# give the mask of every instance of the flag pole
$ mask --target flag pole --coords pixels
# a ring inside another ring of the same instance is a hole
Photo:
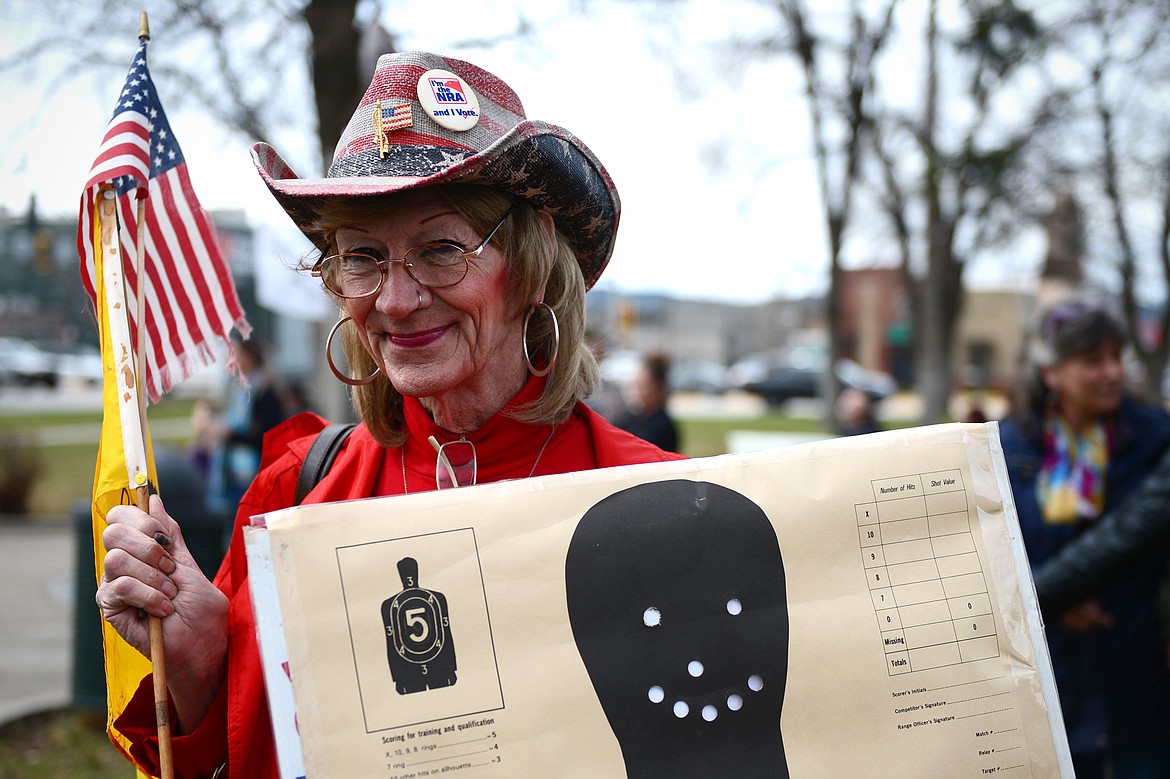
[[[159,745],[161,779],[173,779],[174,775],[162,619],[153,615],[148,615],[154,697]],[[149,190],[140,186],[137,190],[136,272],[137,370],[139,385],[146,376],[145,348],[146,336],[145,303],[145,290],[147,282],[145,270],[145,208]],[[139,510],[149,513],[149,486],[138,486],[136,490],[136,500]],[[140,15],[138,34],[139,39],[149,41],[150,36],[147,12],[143,10]],[[140,420],[145,431],[146,402],[145,393],[139,391],[138,398]],[[157,539],[168,551],[170,544]]]
[[[157,728],[158,732],[161,779],[173,779],[173,762],[161,619],[152,615],[148,615]],[[141,417],[129,417],[130,426],[126,417],[122,415],[128,479],[133,486],[136,507],[145,512],[149,511],[149,482],[146,463],[146,445]],[[113,188],[103,184],[98,197],[98,211],[101,222],[101,240],[109,271],[121,276],[121,257],[118,238],[116,198]],[[124,317],[126,306],[117,299],[125,300],[125,290],[120,282],[107,286],[107,293],[113,300],[102,302],[108,309],[120,309]],[[118,390],[123,397],[130,392],[139,395],[140,383],[135,377]],[[134,404],[139,412],[142,408],[141,401],[135,397]],[[118,373],[120,385],[127,371]]]
[[[153,685],[157,729],[159,742],[159,759],[162,779],[173,779],[174,773],[162,619],[153,615],[148,615]],[[137,190],[136,253],[137,376],[140,389],[142,380],[146,378],[145,357],[146,328],[145,313],[145,290],[147,281],[145,271],[145,204],[150,191],[140,186]],[[136,502],[139,509],[149,513],[149,487],[144,485],[136,487]],[[138,34],[139,39],[149,41],[150,36],[147,12],[143,10],[140,15]],[[145,430],[146,403],[145,394],[139,390],[138,401],[141,429]],[[168,542],[163,548],[170,550]]]
[[[137,190],[136,276],[137,282],[136,321],[138,325],[137,336],[137,368],[136,375],[141,379],[146,377],[145,346],[145,335],[146,331],[144,315],[145,311],[145,213],[146,199],[150,196],[147,186],[140,186]],[[143,10],[140,15],[138,34],[139,39],[149,41],[150,36],[147,12]],[[145,423],[146,404],[145,395],[139,392],[140,416]]]

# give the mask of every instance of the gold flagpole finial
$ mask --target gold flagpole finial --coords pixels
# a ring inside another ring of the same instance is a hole
[[[138,32],[138,37],[141,38],[150,39],[149,27],[147,13],[146,11],[141,11]]]

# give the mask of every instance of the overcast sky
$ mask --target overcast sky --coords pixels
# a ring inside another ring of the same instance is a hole
[[[737,69],[719,61],[705,45],[776,20],[751,3],[722,0],[687,4],[688,11],[659,26],[640,9],[607,0],[593,2],[590,16],[568,14],[551,0],[455,3],[437,17],[429,0],[392,2],[399,47],[451,53],[495,72],[518,91],[529,117],[563,125],[587,143],[608,168],[622,197],[623,211],[616,253],[601,282],[614,290],[660,292],[683,297],[747,303],[824,291],[826,270],[825,236],[808,144],[808,117],[795,68],[785,60],[772,60]],[[62,60],[47,60],[34,77],[0,81],[1,206],[21,214],[33,192],[43,213],[61,217],[76,213],[79,194],[125,75],[83,73],[54,87],[49,80],[61,71]],[[205,209],[242,208],[254,224],[289,225],[251,167],[246,140],[217,126],[156,73],[156,84]],[[506,44],[487,49],[451,49],[455,42],[502,33],[515,25],[513,6],[521,6],[540,28],[539,46]],[[26,1],[9,0],[19,12],[0,26],[0,60],[45,31]],[[270,139],[295,167],[315,158],[308,127]],[[128,66],[135,48],[137,11],[128,11],[124,58]],[[152,28],[152,51],[167,45],[167,30]],[[288,88],[304,95],[302,73],[289,73]],[[664,54],[676,29],[688,42]]]

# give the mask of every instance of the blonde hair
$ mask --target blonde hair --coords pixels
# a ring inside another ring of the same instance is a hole
[[[505,255],[511,290],[507,304],[517,318],[529,317],[526,331],[528,351],[534,365],[547,364],[555,344],[555,364],[540,398],[510,413],[514,418],[530,423],[551,424],[566,420],[576,402],[590,396],[599,382],[600,372],[594,355],[585,343],[586,289],[582,272],[568,239],[557,228],[551,238],[532,204],[490,187],[474,185],[441,185],[434,188],[435,193],[482,235],[487,233],[510,207],[514,210],[491,241]],[[402,396],[381,372],[370,384],[352,387],[352,401],[356,412],[379,443],[390,448],[400,446],[406,439]],[[338,228],[360,221],[384,217],[401,206],[410,193],[397,193],[389,195],[325,199],[310,229],[327,239],[330,251],[336,251],[335,235]],[[352,376],[369,376],[378,367],[363,345],[355,327],[344,326],[341,335]],[[531,302],[539,299],[543,287],[543,300],[555,313],[559,327],[559,341],[555,340],[551,317],[543,309],[531,310]],[[344,300],[335,297],[340,309],[344,310]]]

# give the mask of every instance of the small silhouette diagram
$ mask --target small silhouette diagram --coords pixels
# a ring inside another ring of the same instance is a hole
[[[403,590],[382,603],[381,615],[386,634],[389,667],[396,691],[401,695],[452,686],[456,683],[456,658],[446,598],[442,593],[419,587],[418,562],[412,557],[404,557],[397,564]]]
[[[776,532],[762,509],[745,495],[708,481],[668,480],[635,486],[607,497],[587,511],[576,527],[566,558],[567,604],[574,640],[621,751],[628,776],[634,779],[691,778],[719,776],[789,778],[780,724],[788,661],[789,627],[784,568]]]

